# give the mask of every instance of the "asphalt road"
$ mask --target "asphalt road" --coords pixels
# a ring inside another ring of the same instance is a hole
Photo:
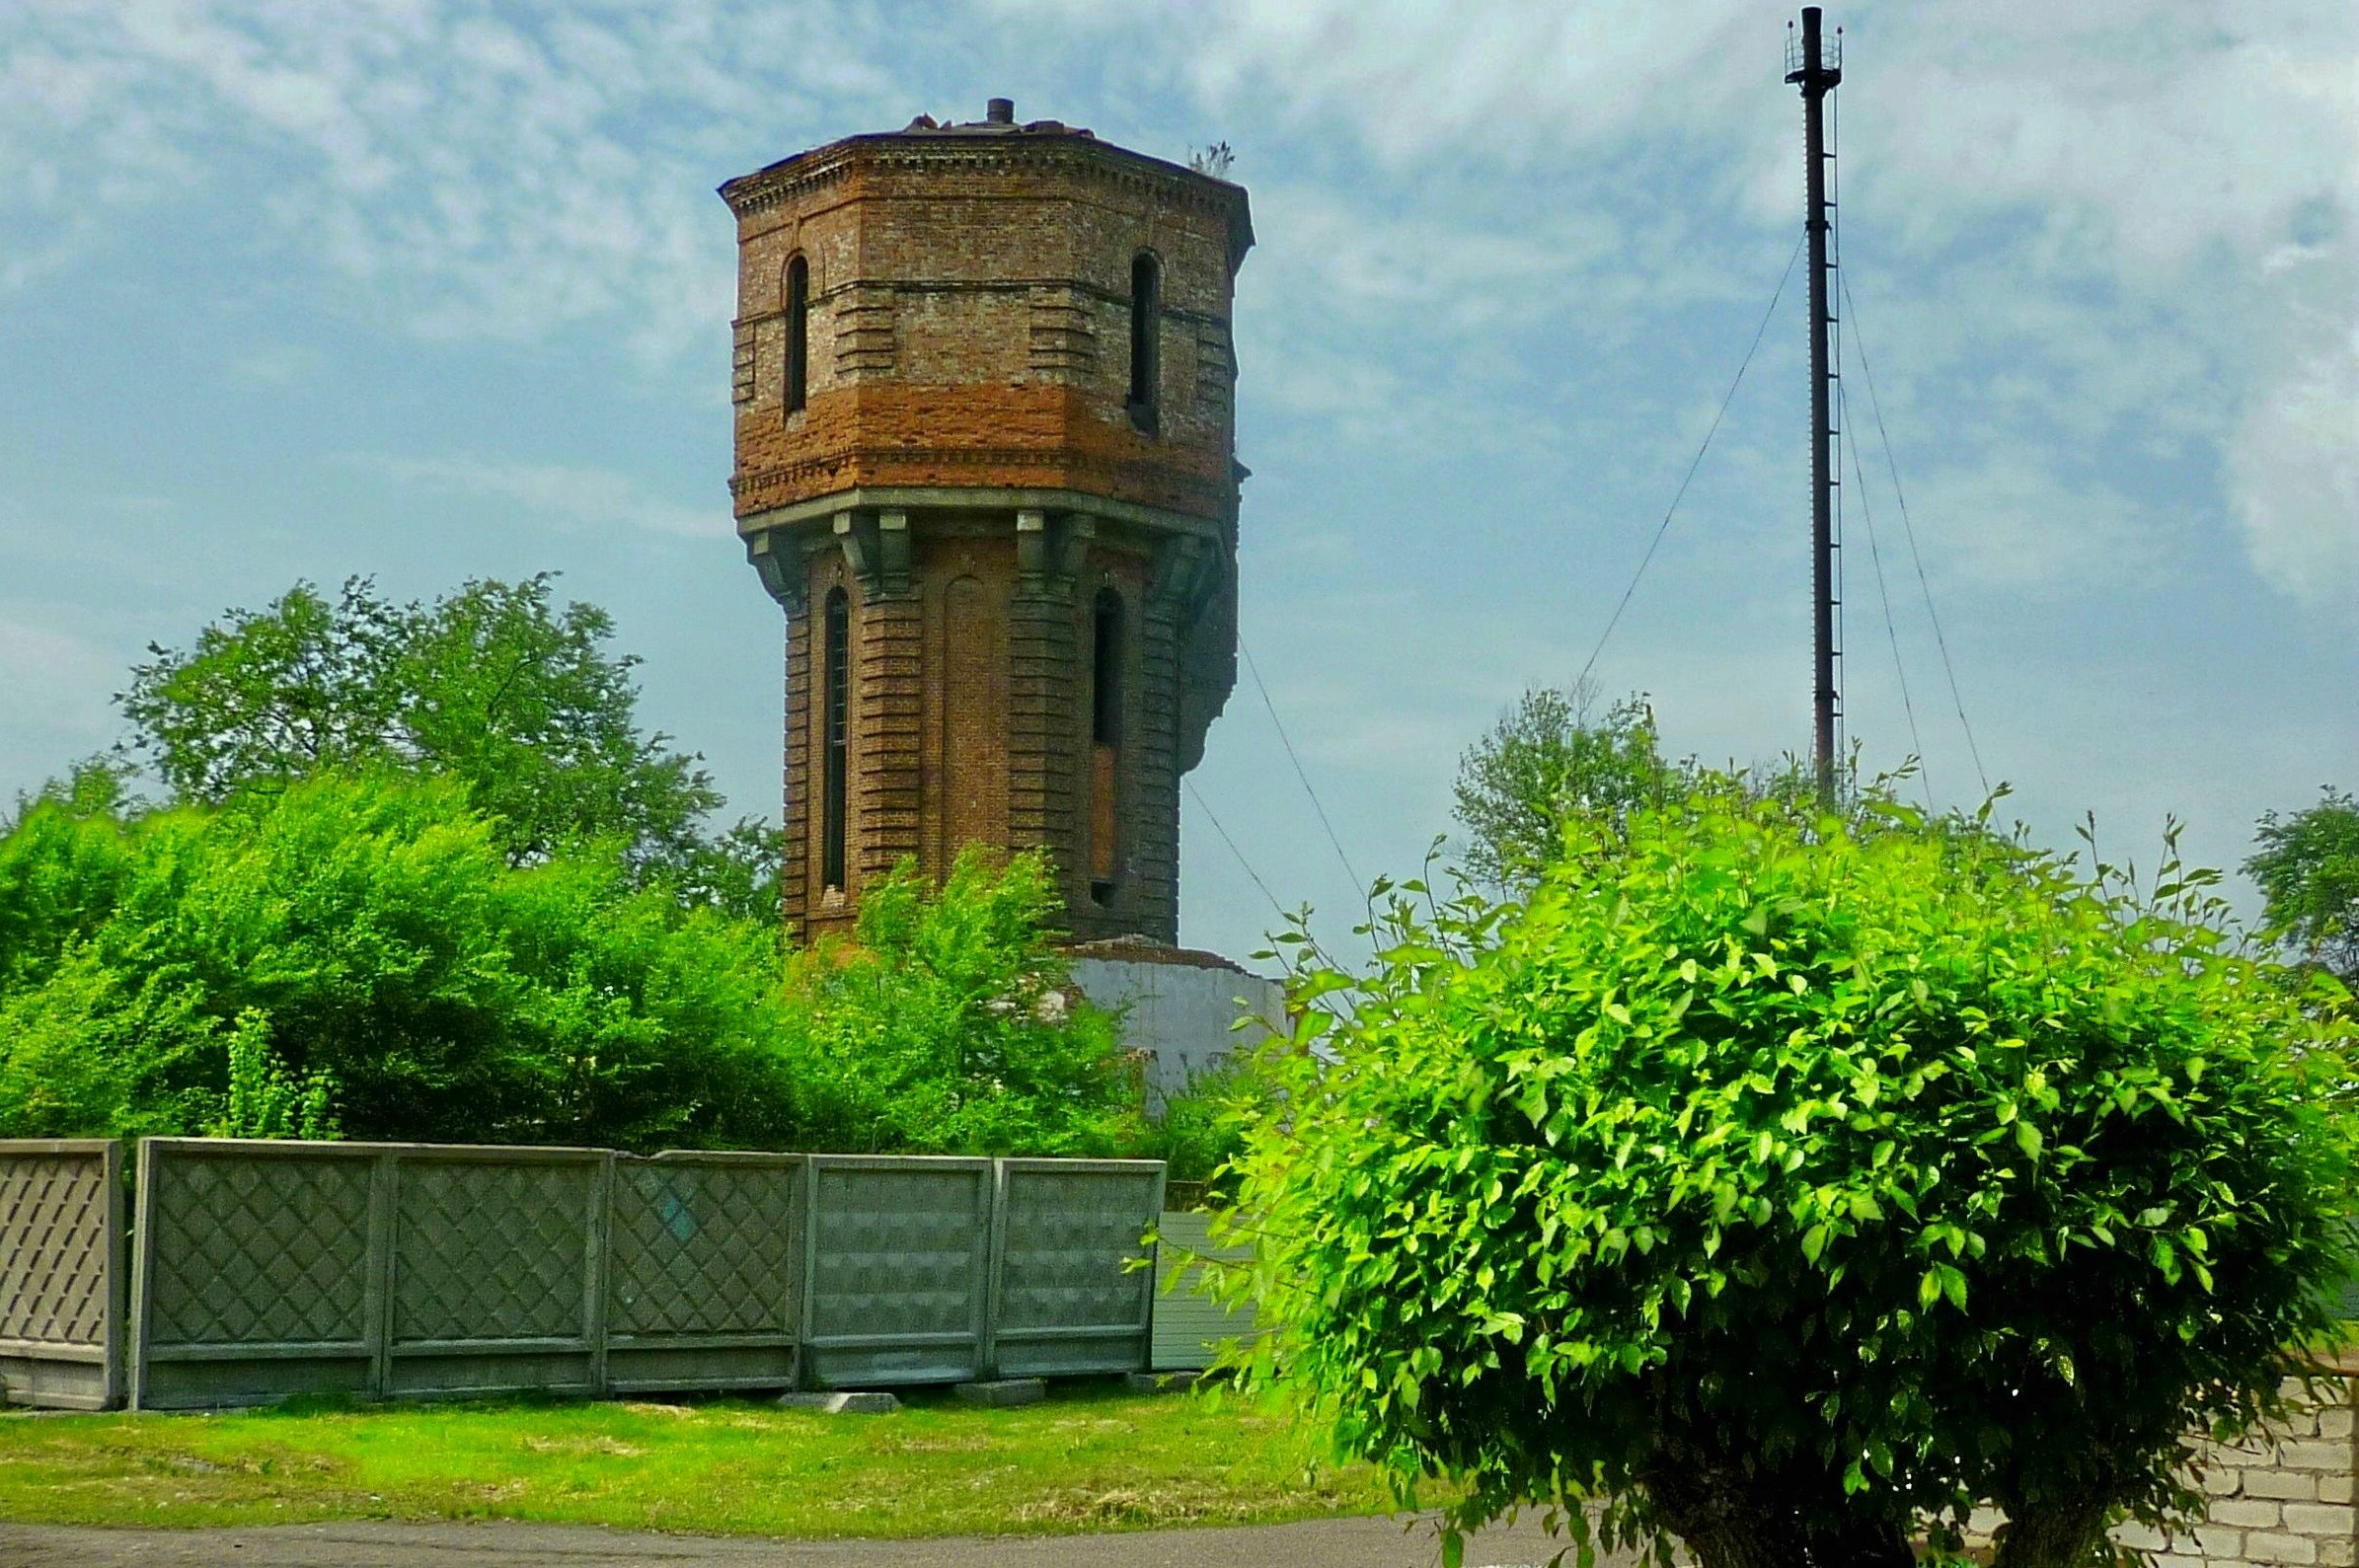
[[[504,1522],[416,1524],[374,1521],[247,1529],[173,1531],[102,1530],[0,1524],[0,1568],[1437,1568],[1439,1546],[1429,1526],[1393,1520],[1350,1519],[1278,1526],[1094,1535],[813,1542],[681,1536]],[[1546,1563],[1560,1546],[1529,1520],[1515,1529],[1485,1532],[1469,1542],[1465,1568],[1515,1568]]]

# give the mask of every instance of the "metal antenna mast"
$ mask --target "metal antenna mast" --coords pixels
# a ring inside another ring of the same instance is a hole
[[[1831,389],[1834,328],[1829,289],[1831,206],[1827,190],[1827,166],[1833,155],[1825,143],[1825,100],[1841,80],[1840,29],[1828,49],[1821,28],[1821,8],[1803,7],[1798,39],[1789,25],[1787,81],[1799,86],[1805,109],[1806,172],[1806,228],[1809,256],[1811,413],[1814,722],[1813,755],[1818,795],[1822,806],[1832,806],[1837,795],[1839,691],[1836,677],[1834,489],[1839,478],[1835,463]]]

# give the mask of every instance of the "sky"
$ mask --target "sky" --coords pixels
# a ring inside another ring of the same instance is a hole
[[[1801,231],[1800,103],[1783,80],[1787,9],[1737,0],[1431,4],[1395,0],[533,3],[443,0],[16,0],[0,23],[0,800],[118,738],[112,697],[150,641],[179,646],[226,609],[361,573],[403,598],[542,570],[612,613],[643,677],[645,717],[702,756],[738,813],[776,811],[781,630],[728,522],[732,229],[717,184],[835,136],[980,113],[991,95],[1167,159],[1227,142],[1259,238],[1237,282],[1244,668],[1184,805],[1181,939],[1244,957],[1290,907],[1340,940],[1370,876],[1414,873],[1449,819],[1458,757],[1525,688],[1592,675],[1602,694],[1646,693],[1674,753],[1751,763],[1808,747],[1807,327],[1797,266],[1730,397]],[[2004,813],[2059,847],[2093,811],[2103,852],[2148,862],[2172,816],[2194,860],[2234,866],[2259,815],[2359,784],[2359,11],[2343,0],[1882,1],[1829,9],[1845,36],[1837,160],[1851,416],[1846,501],[1846,724],[1870,772],[1921,757],[1920,796],[1970,808],[2004,781]],[[1728,409],[1610,638],[1603,635],[1725,398]]]

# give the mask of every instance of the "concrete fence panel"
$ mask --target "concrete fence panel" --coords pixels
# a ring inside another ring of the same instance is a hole
[[[1143,1370],[1153,1314],[1152,1276],[1135,1262],[1164,1196],[1161,1162],[669,1152],[649,1158],[586,1149],[149,1139],[140,1144],[129,1395],[137,1408],[209,1408],[269,1402],[299,1392],[361,1398],[868,1386]],[[90,1164],[75,1214],[101,1216],[109,1187],[101,1145],[73,1157]],[[64,1277],[29,1242],[12,1242],[9,1280]],[[101,1367],[85,1398],[107,1402],[104,1329],[62,1359]]]
[[[123,1196],[119,1144],[111,1140],[0,1140],[0,1381],[10,1403],[69,1409],[105,1409],[116,1401],[121,1387]]]
[[[793,1386],[798,1380],[806,1171],[800,1156],[673,1152],[647,1159],[617,1157],[613,1183],[607,1314],[607,1387],[614,1392]]]
[[[390,1266],[392,1314],[381,1389],[387,1395],[452,1395],[528,1389],[593,1395],[605,1387],[606,1222],[614,1156],[596,1150],[429,1147],[389,1149],[396,1193]]]
[[[264,1402],[297,1392],[375,1393],[385,1312],[382,1255],[390,1221],[388,1172],[368,1146],[147,1138],[139,1146],[131,1400],[135,1408],[191,1408]]]
[[[1163,1200],[1164,1166],[1159,1160],[1000,1159],[989,1359],[997,1377],[1065,1376],[1141,1371],[1147,1365],[1152,1280],[1144,1238],[1155,1224]]]
[[[996,1184],[993,1160],[983,1157],[809,1156],[803,1336],[807,1381],[818,1387],[861,1387],[967,1381],[983,1376],[987,1361],[989,1256]]]

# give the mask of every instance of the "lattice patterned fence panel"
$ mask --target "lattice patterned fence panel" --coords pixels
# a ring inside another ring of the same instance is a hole
[[[391,1321],[381,1387],[392,1395],[442,1395],[526,1389],[587,1394],[604,1392],[604,1328],[607,1203],[613,1156],[594,1150],[428,1146],[399,1149],[390,1156],[396,1187],[391,1275]]]
[[[525,1390],[602,1391],[607,1204],[612,1157],[603,1151],[171,1139],[141,1143],[132,1399],[139,1408],[195,1408],[266,1402],[298,1392],[342,1392],[371,1397]]]
[[[607,1386],[613,1390],[790,1386],[796,1380],[803,1242],[804,1160],[799,1156],[673,1152],[648,1159],[617,1158],[613,1180],[607,1318]]]
[[[965,1381],[981,1376],[987,1366],[989,1251],[995,1181],[993,1160],[961,1157],[811,1156],[810,1160],[803,1333],[806,1380],[821,1387],[860,1387]]]
[[[149,1138],[140,1143],[132,1402],[136,1408],[184,1408],[266,1401],[295,1392],[374,1393],[382,1315],[382,1269],[374,1265],[385,1225],[378,1200],[386,1182],[381,1160],[368,1146]]]
[[[1000,1159],[990,1359],[998,1376],[1063,1376],[1141,1371],[1147,1367],[1152,1273],[1140,1264],[1149,1256],[1143,1239],[1156,1223],[1163,1199],[1164,1167],[1160,1160]]]
[[[0,1140],[0,1380],[10,1403],[73,1409],[107,1409],[120,1397],[123,1202],[118,1144],[110,1140]]]

